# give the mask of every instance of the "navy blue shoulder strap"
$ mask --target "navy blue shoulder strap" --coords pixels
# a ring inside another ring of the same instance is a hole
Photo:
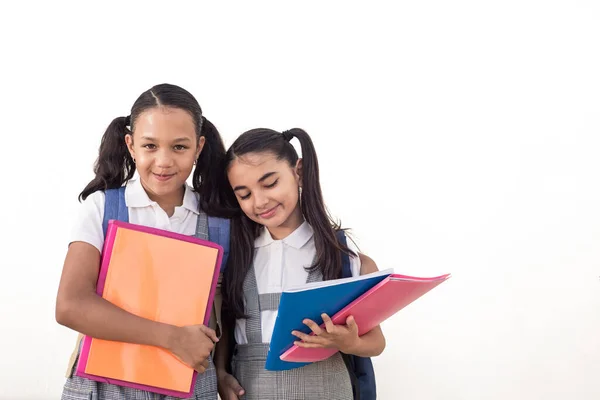
[[[347,253],[343,252],[342,253],[342,278],[345,278],[352,277],[352,273],[351,268],[349,255]],[[340,230],[336,232],[336,233],[338,240],[342,245],[347,246],[347,240],[345,234],[343,230]]]
[[[370,358],[366,357],[361,357],[353,355],[342,354],[343,359],[349,372],[353,388],[354,400],[376,400],[376,382],[372,362]],[[347,278],[352,276],[349,254],[342,252],[342,278]],[[336,232],[339,243],[347,246],[347,239],[343,230]]]
[[[125,188],[124,186],[117,189],[109,189],[105,190],[105,201],[103,223],[103,231],[105,237],[109,220],[116,220],[125,222],[129,222],[128,211],[125,200]]]
[[[221,272],[224,272],[228,257],[230,249],[230,220],[225,218],[213,217],[209,216],[208,220],[209,240],[218,244],[223,248],[223,256],[222,263]]]

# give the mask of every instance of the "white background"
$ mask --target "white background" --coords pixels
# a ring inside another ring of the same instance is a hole
[[[76,334],[54,323],[55,296],[79,193],[89,180],[103,130],[114,117],[126,115],[137,96],[152,85],[169,81],[191,91],[229,144],[246,129],[262,126],[280,130],[301,126],[313,136],[319,157],[325,198],[333,214],[354,231],[361,249],[383,267],[401,273],[427,276],[450,272],[454,277],[383,324],[388,348],[375,362],[380,399],[498,399],[591,400],[600,398],[600,191],[598,183],[600,134],[600,4],[595,1],[518,1],[312,2],[221,2],[209,5],[198,2],[72,2],[3,2],[0,9],[0,115],[2,176],[0,218],[2,228],[0,298],[0,399],[54,399],[60,396],[64,372]]]

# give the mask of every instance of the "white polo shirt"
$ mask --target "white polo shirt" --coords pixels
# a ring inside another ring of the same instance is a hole
[[[255,271],[259,295],[266,293],[281,293],[285,288],[306,283],[309,274],[305,268],[311,266],[316,254],[312,227],[306,221],[283,240],[274,240],[265,227],[254,243],[255,250],[253,267]],[[278,311],[261,311],[262,342],[266,344],[270,342]],[[246,319],[236,319],[235,338],[238,344],[248,344],[246,333]],[[359,276],[361,265],[359,257],[350,257],[352,276]],[[357,254],[358,250],[352,241],[348,240],[347,246]]]
[[[125,201],[128,208],[130,223],[156,228],[187,235],[194,235],[196,231],[199,203],[198,194],[186,184],[184,196],[182,205],[175,208],[174,213],[171,217],[155,202],[150,199],[138,179],[132,179],[127,183],[125,191]],[[81,241],[91,244],[101,252],[104,241],[102,223],[104,215],[105,195],[103,191],[97,191],[86,198],[81,205],[79,212],[71,233],[70,242]]]

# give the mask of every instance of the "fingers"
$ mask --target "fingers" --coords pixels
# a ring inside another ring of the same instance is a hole
[[[322,317],[325,324],[326,331],[329,333],[333,333],[335,329],[335,326],[331,319],[327,314],[324,313],[320,315]]]
[[[309,319],[306,319],[302,322],[306,325],[316,334],[314,335],[319,335],[322,333],[322,329],[313,321]]]
[[[193,368],[199,373],[202,374],[206,371],[207,367],[205,367],[202,363],[198,363],[200,364],[196,364]]]
[[[322,343],[324,339],[316,335],[311,335],[298,331],[292,331],[292,335],[293,335],[306,342],[318,343]]]
[[[327,347],[323,344],[319,343],[315,343],[298,341],[294,341],[294,344],[298,346],[298,347],[307,348],[324,348]]]
[[[216,333],[213,329],[209,328],[204,325],[198,325],[200,330],[215,343],[219,341],[218,337]]]
[[[245,392],[235,377],[231,375],[229,375],[227,379],[227,384],[238,396],[242,396]]]
[[[346,320],[346,324],[349,330],[354,333],[354,332],[358,332],[358,327],[355,320],[353,316],[349,316]]]

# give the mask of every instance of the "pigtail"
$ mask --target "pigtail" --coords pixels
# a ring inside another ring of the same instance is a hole
[[[197,160],[195,169],[193,175],[193,186],[195,191],[199,193],[200,201],[200,208],[209,215],[227,217],[231,216],[231,209],[227,207],[225,203],[227,187],[227,183],[224,163],[225,157],[225,148],[221,137],[217,129],[206,117],[201,117],[201,131],[200,136],[205,136],[205,143],[202,151]]]
[[[292,136],[297,138],[300,142],[302,155],[302,182],[301,209],[305,219],[313,229],[316,252],[316,259],[311,269],[320,269],[325,280],[341,278],[342,274],[342,265],[341,252],[356,256],[347,246],[340,244],[335,233],[340,229],[340,225],[332,218],[324,203],[320,182],[317,154],[310,136],[303,129],[295,128],[282,133],[283,138],[289,141]]]
[[[132,134],[127,127],[127,117],[118,117],[111,122],[103,135],[99,149],[99,154],[94,167],[95,177],[85,188],[79,195],[79,200],[85,200],[88,196],[96,191],[117,188],[121,187],[123,184],[133,177],[135,170],[135,164],[127,148],[125,141],[125,134]]]
[[[223,294],[223,309],[233,316],[237,319],[246,318],[244,305],[243,288],[246,275],[253,264],[254,252],[254,242],[260,231],[260,226],[248,218],[240,211],[239,214],[232,218],[230,224],[230,252],[228,258],[227,265],[224,272],[222,288]]]

